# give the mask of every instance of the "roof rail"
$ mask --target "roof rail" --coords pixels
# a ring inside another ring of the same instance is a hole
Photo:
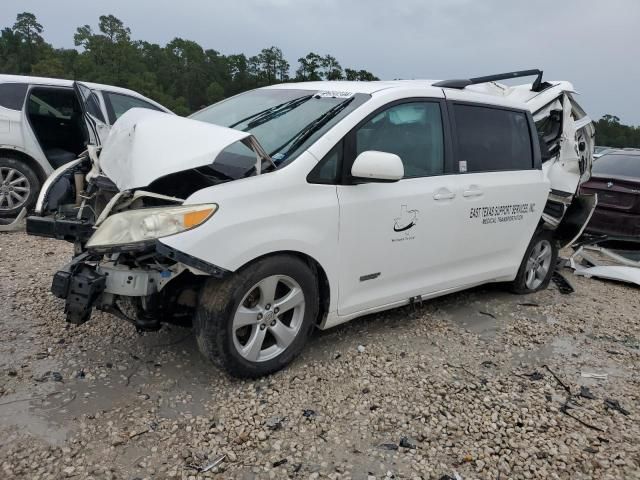
[[[471,85],[479,84],[496,81],[531,76],[536,75],[537,77],[533,83],[531,90],[535,92],[541,91],[549,86],[542,82],[543,71],[538,69],[530,69],[532,70],[527,70],[504,73],[466,79],[460,79],[444,80],[433,84],[433,86],[446,88],[463,89]]]

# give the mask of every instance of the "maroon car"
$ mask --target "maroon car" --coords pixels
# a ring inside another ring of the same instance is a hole
[[[597,207],[587,227],[587,232],[595,234],[605,234],[618,239],[640,240],[640,151],[625,151],[619,150],[602,156],[593,163],[591,179],[581,186],[581,193],[597,193],[598,197]]]

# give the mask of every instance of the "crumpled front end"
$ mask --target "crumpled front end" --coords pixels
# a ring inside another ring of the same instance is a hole
[[[132,323],[140,330],[156,330],[164,323],[189,323],[196,305],[198,291],[204,279],[212,276],[221,278],[229,273],[157,242],[139,248],[116,252],[100,252],[90,250],[78,256],[54,275],[51,291],[57,297],[65,300],[65,311],[68,322],[78,325],[88,321],[94,308],[113,314]]]
[[[228,272],[162,244],[158,239],[196,228],[214,215],[218,208],[216,204],[184,205],[185,199],[195,191],[231,180],[211,166],[229,147],[247,149],[251,164],[247,174],[260,174],[262,162],[271,160],[251,134],[205,123],[141,109],[132,109],[118,120],[101,150],[92,146],[78,159],[55,171],[43,187],[34,216],[27,218],[27,230],[29,234],[66,240],[74,243],[76,257],[55,275],[51,289],[54,295],[64,300],[68,322],[80,324],[88,320],[94,307],[134,323],[138,329],[156,329],[164,322],[182,322],[191,319],[200,286],[206,278],[225,276]]]

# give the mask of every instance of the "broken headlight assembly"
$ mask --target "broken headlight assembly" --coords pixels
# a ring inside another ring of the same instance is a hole
[[[152,243],[159,238],[183,232],[197,227],[207,221],[218,209],[218,204],[205,204],[171,207],[149,208],[128,211],[115,214],[107,218],[91,237],[86,245],[88,249],[101,250],[113,247],[138,249]]]

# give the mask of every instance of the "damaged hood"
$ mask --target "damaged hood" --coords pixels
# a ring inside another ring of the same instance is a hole
[[[114,125],[102,148],[99,158],[100,169],[112,180],[121,191],[148,186],[153,181],[170,174],[211,164],[221,152],[234,143],[251,137],[250,133],[146,109],[135,108],[126,112]]]

